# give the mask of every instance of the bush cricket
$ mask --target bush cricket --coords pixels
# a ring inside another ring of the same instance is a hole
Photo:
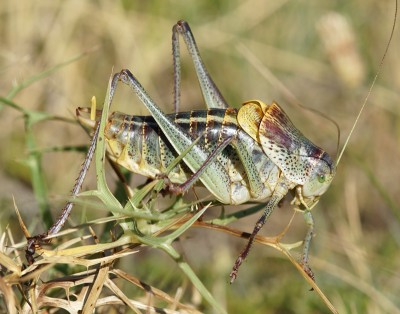
[[[150,112],[151,116],[131,116],[117,112],[111,113],[105,131],[108,156],[116,163],[131,171],[153,179],[165,176],[168,188],[175,193],[184,193],[199,180],[222,204],[241,204],[251,201],[262,201],[266,203],[264,211],[254,227],[247,244],[236,260],[230,275],[231,283],[236,279],[239,267],[247,256],[257,234],[280,201],[289,191],[294,190],[293,204],[302,210],[308,228],[306,233],[301,261],[305,271],[313,278],[313,274],[308,264],[308,255],[314,228],[314,222],[311,210],[318,202],[320,197],[327,191],[335,175],[337,166],[368,99],[371,90],[379,73],[377,73],[348,138],[336,162],[321,148],[312,143],[295,127],[281,107],[276,103],[267,104],[258,100],[246,101],[239,110],[229,107],[207,70],[201,58],[195,39],[187,22],[180,20],[173,28],[172,43],[174,71],[174,104],[176,112],[172,114],[164,114],[129,70],[124,70],[114,75],[111,84],[111,99],[119,81],[129,86]],[[193,62],[207,109],[187,112],[179,112],[180,100],[180,36],[182,36]],[[99,124],[87,114],[93,115],[93,109],[77,108],[77,115],[82,124],[93,127]],[[167,174],[163,172],[174,159],[192,145],[195,139],[200,137],[200,141],[183,157],[183,163]],[[66,207],[57,222],[43,237],[56,233],[61,229],[72,208],[72,204]],[[34,248],[41,236],[36,236],[28,240],[27,257],[33,258]],[[79,178],[84,177],[91,159],[92,152],[87,156]],[[381,66],[389,48],[395,25],[381,61]],[[73,195],[77,194],[79,189],[74,187]],[[94,145],[92,140],[91,150],[94,150]]]

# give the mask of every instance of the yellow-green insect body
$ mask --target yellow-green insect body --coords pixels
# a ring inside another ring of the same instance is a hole
[[[202,61],[189,26],[186,22],[180,21],[173,27],[173,49],[175,77],[175,106],[177,113],[165,115],[129,70],[123,70],[114,76],[110,93],[114,93],[117,83],[121,81],[130,87],[150,112],[151,116],[145,117],[131,116],[116,112],[110,115],[104,133],[106,138],[108,154],[113,161],[133,172],[152,178],[167,175],[170,183],[170,189],[177,192],[185,192],[199,180],[220,202],[227,204],[242,204],[249,201],[265,201],[266,205],[264,212],[257,223],[247,245],[238,258],[231,273],[231,282],[236,278],[239,266],[247,255],[256,235],[274,209],[286,194],[291,190],[295,191],[295,204],[302,206],[308,227],[304,248],[302,263],[308,272],[308,252],[313,230],[313,221],[310,210],[318,201],[320,196],[327,190],[335,174],[335,164],[326,152],[311,142],[295,127],[281,107],[274,102],[269,105],[257,100],[248,101],[239,109],[230,108],[209,75]],[[193,60],[204,98],[208,109],[182,113],[178,112],[179,105],[180,75],[179,34],[183,37]],[[165,174],[168,165],[192,145],[192,147],[183,158],[183,162],[169,173]],[[80,120],[85,124],[94,126],[95,122],[84,115],[91,110],[78,108],[77,112]],[[199,138],[198,142],[193,145],[194,141]]]

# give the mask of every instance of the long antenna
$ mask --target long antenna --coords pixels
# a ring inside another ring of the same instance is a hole
[[[388,51],[392,41],[397,21],[398,4],[398,0],[396,0],[395,3],[395,10],[393,23],[390,35],[389,40],[387,43],[384,53],[380,62],[378,70],[371,84],[365,99],[358,114],[354,123],[346,140],[342,149],[336,162],[336,165],[338,165],[343,154],[349,142],[350,138],[353,133],[362,113],[365,107],[374,87],[377,80],[381,72],[383,64],[385,60],[388,53]]]

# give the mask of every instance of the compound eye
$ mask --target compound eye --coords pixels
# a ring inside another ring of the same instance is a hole
[[[318,174],[318,180],[320,184],[321,182],[321,184],[325,182],[326,178],[324,174]]]

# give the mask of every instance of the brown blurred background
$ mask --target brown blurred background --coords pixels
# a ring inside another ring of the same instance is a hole
[[[5,0],[0,3],[0,96],[6,97],[12,87],[44,71],[85,52],[85,56],[21,91],[11,100],[25,108],[49,113],[66,118],[74,118],[75,107],[89,105],[91,96],[96,95],[99,103],[103,101],[110,72],[129,68],[165,112],[172,112],[172,83],[171,28],[178,19],[185,19],[189,22],[210,73],[231,106],[238,107],[245,100],[260,99],[266,102],[278,101],[302,132],[335,156],[337,136],[334,126],[322,117],[301,109],[298,103],[324,113],[340,125],[342,145],[366,96],[387,44],[394,17],[394,1],[265,1],[259,0],[237,1],[204,1],[194,2],[170,0],[160,1],[17,1]],[[400,313],[400,253],[400,187],[399,115],[400,89],[400,38],[397,30],[380,76],[363,115],[340,164],[335,181],[314,210],[317,237],[313,240],[311,262],[317,277],[317,282],[341,313]],[[216,296],[233,313],[319,313],[328,311],[293,268],[271,249],[264,247],[254,249],[233,287],[227,284],[230,268],[244,241],[217,235],[202,230],[194,233],[181,244],[189,260]],[[15,217],[12,202],[13,194],[20,209],[36,231],[43,231],[28,169],[20,162],[26,155],[24,123],[20,112],[7,106],[1,106],[0,159],[0,227],[2,232]],[[52,207],[56,211],[70,191],[84,156],[81,152],[47,152],[43,156],[43,169]],[[89,144],[88,137],[79,125],[57,121],[35,124],[34,133],[39,148]],[[182,110],[204,107],[194,71],[182,43],[183,61]],[[160,280],[168,287],[164,266],[150,259],[138,261],[138,276],[149,282]],[[120,88],[114,109],[134,114],[147,114],[145,109],[126,88]],[[292,212],[288,210],[277,210],[262,232],[271,235],[278,233],[287,224]],[[300,215],[289,234],[291,240],[301,240],[306,229]],[[249,231],[256,220],[255,216],[234,226]],[[191,248],[203,245],[199,259]],[[86,187],[94,186],[94,175],[85,182]],[[78,221],[90,213],[75,212]],[[15,238],[23,240],[16,227]]]

